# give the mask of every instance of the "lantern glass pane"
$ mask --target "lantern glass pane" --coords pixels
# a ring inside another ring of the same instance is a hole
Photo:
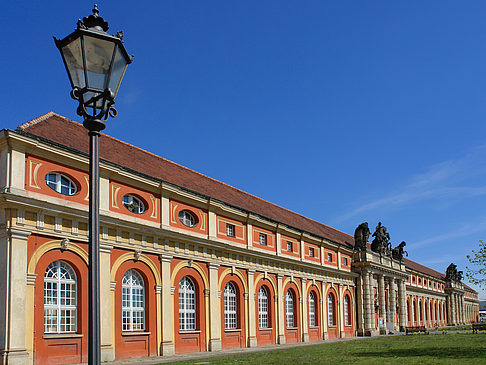
[[[115,56],[111,76],[109,83],[109,87],[116,97],[120,84],[124,74],[125,69],[127,65],[127,61],[117,45],[115,52]]]
[[[81,41],[79,37],[74,40],[68,44],[62,47],[61,51],[67,66],[73,89],[75,87],[83,88],[86,86],[85,82],[83,62],[81,48]]]
[[[84,44],[88,77],[88,87],[103,90],[107,88],[107,82],[109,77],[110,65],[113,56],[113,52],[115,44],[109,41],[89,36],[84,36]]]

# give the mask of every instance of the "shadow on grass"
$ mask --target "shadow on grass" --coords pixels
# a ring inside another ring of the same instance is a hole
[[[444,358],[471,359],[482,358],[486,359],[486,348],[475,348],[475,349],[460,347],[449,347],[445,348],[429,347],[424,348],[398,349],[388,349],[380,351],[374,351],[352,352],[353,356],[360,357],[373,357],[380,358],[386,357],[390,358],[425,357]]]

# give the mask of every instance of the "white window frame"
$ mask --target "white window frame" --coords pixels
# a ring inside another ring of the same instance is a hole
[[[332,260],[333,255],[330,253],[328,253],[328,262],[333,262],[333,258]]]
[[[126,271],[122,280],[122,331],[125,332],[144,331],[145,327],[145,298],[144,281],[141,275],[135,270],[131,269]]]
[[[267,245],[267,234],[263,233],[259,233],[259,241],[260,245],[268,246]]]
[[[75,271],[69,264],[63,261],[55,261],[48,265],[44,275],[44,333],[75,333],[77,329],[77,280]]]
[[[225,285],[224,292],[224,321],[225,329],[237,329],[238,320],[237,315],[237,293],[235,285],[231,282],[229,282]]]
[[[181,280],[179,284],[179,330],[184,331],[192,331],[196,330],[196,292],[194,282],[188,276],[184,276]]]
[[[345,295],[344,298],[343,308],[344,312],[344,322],[345,326],[349,326],[351,325],[349,308],[350,308],[350,297],[347,295]]]
[[[50,172],[45,175],[45,179],[46,183],[50,188],[59,193],[65,195],[71,196],[77,194],[77,186],[75,182],[70,178],[65,175],[58,172]],[[69,189],[67,192],[63,192],[63,188]],[[50,177],[55,177],[54,181],[51,181]]]
[[[293,245],[292,241],[287,241],[287,252],[293,252]]]
[[[327,300],[328,308],[328,325],[329,327],[333,327],[336,325],[335,322],[334,305],[333,294],[329,293],[328,296]]]
[[[313,258],[315,257],[314,254],[315,256],[314,252],[314,248],[310,247],[309,248],[309,257]]]
[[[227,223],[226,226],[226,235],[230,237],[235,237],[235,225]]]
[[[136,196],[132,194],[125,194],[122,199],[122,202],[125,208],[129,211],[136,214],[140,214],[144,213],[146,209],[145,204],[141,199]]]
[[[348,258],[344,257],[343,260],[343,264],[344,266],[348,266]]]
[[[181,210],[178,215],[178,217],[181,223],[186,226],[192,228],[196,226],[197,224],[197,220],[194,214],[188,210]]]
[[[309,292],[308,305],[309,321],[309,325],[310,327],[314,327],[316,326],[315,307],[315,296],[313,292],[311,292],[313,291]]]
[[[258,292],[258,313],[259,329],[265,329],[269,328],[269,323],[268,308],[269,302],[268,297],[268,293],[267,289],[263,286],[261,286]]]
[[[289,288],[286,293],[286,324],[287,328],[294,328],[295,326],[294,304],[294,296],[291,290]]]

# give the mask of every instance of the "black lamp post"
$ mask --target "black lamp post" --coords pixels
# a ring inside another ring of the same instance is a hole
[[[56,45],[60,51],[72,86],[71,96],[80,103],[76,113],[84,118],[83,126],[87,128],[90,139],[89,198],[89,315],[88,364],[101,364],[100,347],[100,323],[99,272],[99,141],[100,131],[104,129],[107,118],[116,116],[116,110],[113,106],[123,77],[127,67],[132,61],[133,57],[128,55],[122,42],[123,33],[119,32],[114,36],[107,34],[108,24],[100,15],[96,4],[93,10],[93,14],[78,21],[76,31],[61,40],[54,38]]]

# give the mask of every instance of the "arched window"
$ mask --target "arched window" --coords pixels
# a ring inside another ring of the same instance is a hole
[[[145,305],[144,300],[144,282],[139,273],[135,270],[128,270],[124,275],[122,281],[122,331],[140,331],[144,330]]]
[[[224,294],[224,319],[225,329],[237,329],[237,294],[236,289],[233,283],[229,282],[225,285]]]
[[[334,297],[332,293],[329,293],[327,300],[328,302],[328,325],[331,326],[335,326],[336,322],[335,321],[334,300]]]
[[[179,284],[179,330],[196,330],[196,295],[194,283],[192,281],[189,277],[186,276],[182,278]]]
[[[267,328],[269,327],[268,312],[268,296],[267,289],[263,286],[261,286],[258,293],[258,302],[259,324],[259,328],[262,329]]]
[[[75,183],[69,178],[67,176],[57,172],[51,172],[47,174],[46,173],[45,178],[46,184],[51,188],[57,192],[64,195],[74,195],[77,191],[77,187]]]
[[[294,314],[294,299],[293,294],[291,290],[287,290],[286,295],[286,320],[287,328],[290,328],[295,327]]]
[[[44,277],[44,333],[59,333],[76,332],[77,314],[77,293],[76,289],[77,283],[76,274],[70,265],[62,261],[54,261],[47,268]]]
[[[345,326],[350,326],[351,324],[351,310],[350,312],[351,307],[350,303],[350,299],[349,295],[345,295],[344,298],[344,305],[343,303],[344,309],[344,322]]]
[[[308,302],[309,310],[308,309],[309,317],[309,326],[311,327],[316,326],[315,307],[315,296],[313,292],[311,291],[309,294]]]

